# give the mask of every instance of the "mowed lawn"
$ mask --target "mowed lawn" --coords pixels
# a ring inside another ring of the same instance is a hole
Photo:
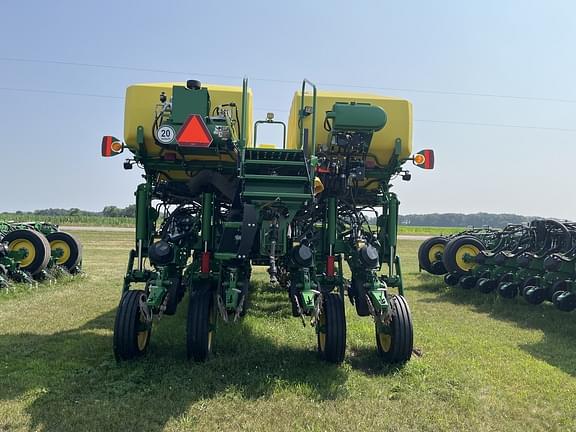
[[[164,317],[154,329],[150,354],[141,360],[117,364],[112,356],[112,328],[131,237],[130,233],[101,233],[83,232],[78,234],[84,244],[86,277],[33,288],[21,287],[0,293],[0,431],[178,431],[182,430],[317,431],[433,431],[576,430],[576,314],[560,313],[548,304],[536,308],[519,300],[511,301],[445,287],[440,278],[418,273],[416,258],[418,241],[401,241],[407,295],[413,314],[418,355],[403,367],[383,365],[377,356],[371,318],[358,318],[347,304],[348,334],[346,361],[340,367],[318,361],[314,330],[291,316],[286,294],[266,289],[264,270],[256,271],[250,312],[240,324],[218,326],[214,356],[205,364],[190,364],[185,358],[185,329],[186,297],[176,317]]]

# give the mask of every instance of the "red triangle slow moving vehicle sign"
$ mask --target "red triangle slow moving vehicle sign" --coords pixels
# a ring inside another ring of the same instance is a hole
[[[181,146],[200,147],[209,147],[213,140],[213,139],[202,117],[197,114],[192,114],[186,121],[181,128],[176,138],[177,143]]]

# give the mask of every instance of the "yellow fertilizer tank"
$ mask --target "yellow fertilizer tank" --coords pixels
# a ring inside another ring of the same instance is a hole
[[[386,166],[394,151],[396,139],[401,138],[401,149],[399,157],[401,159],[410,157],[412,149],[412,107],[410,102],[404,99],[374,95],[342,92],[325,92],[319,91],[317,95],[316,122],[316,144],[317,152],[323,146],[328,144],[329,132],[324,127],[326,118],[325,113],[333,109],[334,104],[341,102],[348,103],[368,104],[381,107],[387,115],[387,122],[384,128],[374,133],[367,155],[367,160],[372,160],[378,168]],[[288,126],[287,149],[300,149],[300,139],[299,114],[301,103],[301,92],[296,92],[292,102]],[[311,131],[312,121],[312,115],[303,118],[302,127]],[[311,94],[305,93],[304,106],[313,106],[313,99]],[[312,146],[308,146],[310,152]]]
[[[174,82],[172,83],[148,83],[132,85],[127,88],[125,102],[124,133],[124,140],[129,149],[133,151],[137,150],[137,127],[142,126],[144,130],[145,149],[150,157],[158,156],[162,150],[160,146],[156,145],[152,130],[156,107],[160,104],[159,97],[163,91],[166,95],[168,101],[172,98],[173,86],[185,86],[186,82]],[[242,86],[213,85],[208,84],[201,86],[209,90],[211,112],[214,108],[226,104],[235,103],[238,108],[238,117],[242,119]],[[247,104],[247,123],[252,125],[252,92],[249,88]],[[251,128],[247,127],[246,132],[247,143],[251,143]]]

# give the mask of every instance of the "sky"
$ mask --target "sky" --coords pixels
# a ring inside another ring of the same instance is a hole
[[[52,207],[100,210],[107,205],[125,206],[132,203],[134,189],[141,180],[139,170],[123,171],[122,158],[104,159],[99,156],[102,135],[123,136],[123,97],[126,86],[140,82],[180,81],[193,78],[208,83],[240,85],[246,75],[254,92],[255,119],[264,119],[267,111],[274,111],[278,120],[286,120],[292,96],[304,77],[314,81],[321,90],[357,91],[406,98],[414,104],[414,151],[428,147],[436,151],[436,169],[430,172],[412,168],[412,182],[397,181],[394,189],[400,196],[402,213],[493,212],[576,219],[576,163],[576,102],[574,42],[576,38],[576,2],[509,0],[473,2],[453,1],[241,1],[196,2],[188,1],[15,1],[0,0],[0,78],[1,176],[0,211],[29,210]],[[280,135],[264,138],[281,143]]]

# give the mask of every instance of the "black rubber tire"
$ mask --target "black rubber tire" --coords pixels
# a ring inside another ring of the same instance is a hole
[[[75,271],[82,262],[82,246],[80,242],[72,235],[66,232],[60,232],[62,231],[49,234],[46,237],[51,247],[52,252],[52,245],[57,241],[61,241],[65,243],[70,250],[70,255],[65,261],[56,263],[66,268],[70,272]]]
[[[418,259],[420,267],[426,271],[431,274],[438,275],[442,275],[447,273],[445,266],[441,262],[441,265],[433,265],[434,263],[430,260],[429,253],[433,246],[439,245],[443,245],[445,247],[448,242],[446,238],[438,236],[439,237],[433,237],[424,241],[420,246],[418,252]]]
[[[479,278],[476,276],[470,275],[472,276],[465,276],[459,279],[459,286],[463,289],[468,290],[474,288]]]
[[[354,303],[356,310],[357,314],[362,317],[371,315],[368,306],[368,301],[365,295],[360,295],[364,291],[363,288],[358,286],[359,283],[361,283],[359,279],[352,277],[351,284],[352,289],[354,294]]]
[[[550,301],[554,304],[556,304],[557,298],[564,293],[568,291],[555,291],[552,295]]]
[[[389,326],[386,326],[387,332],[382,332],[383,328],[382,324],[376,323],[375,330],[376,341],[378,353],[384,362],[389,363],[404,363],[410,360],[413,349],[413,327],[410,310],[406,300],[403,296],[397,295],[390,298],[390,303],[392,310],[392,320]],[[389,335],[390,339],[387,346],[383,345],[381,338],[382,333]]]
[[[576,308],[576,293],[565,291],[560,294],[556,295],[554,299],[554,304],[556,308],[564,312],[573,312]]]
[[[45,236],[41,233],[36,231],[25,229],[15,230],[8,233],[2,238],[2,242],[9,244],[9,251],[15,241],[22,240],[28,241],[34,247],[35,257],[29,264],[25,265],[20,264],[20,269],[25,271],[35,276],[45,270],[50,260],[51,252],[49,243]]]
[[[547,292],[545,287],[532,286],[528,285],[522,289],[522,294],[525,300],[530,304],[535,305],[539,305],[545,301],[547,296]]]
[[[444,251],[443,258],[444,265],[447,271],[457,273],[464,274],[469,272],[472,270],[459,267],[457,262],[456,255],[459,249],[467,245],[475,247],[481,251],[486,249],[483,243],[475,237],[469,236],[459,236],[450,240],[447,244]]]
[[[300,317],[300,315],[298,311],[298,306],[295,299],[294,298],[295,295],[298,296],[298,293],[294,290],[288,289],[288,294],[289,300],[291,304],[291,308],[292,316],[295,317]],[[298,300],[300,303],[300,298]]]
[[[516,297],[519,293],[519,287],[520,289],[519,283],[515,282],[500,282],[497,288],[497,291],[500,296],[507,299],[512,299]]]
[[[569,288],[569,281],[565,280],[557,280],[557,281],[552,284],[552,285],[547,287],[547,300],[554,303],[555,294],[558,292],[563,292],[568,290]]]
[[[113,345],[114,354],[117,361],[128,360],[142,356],[147,352],[149,346],[151,334],[151,326],[145,323],[140,306],[140,302],[146,302],[146,295],[144,291],[140,290],[130,290],[123,294],[117,310],[114,326]]]
[[[344,304],[340,296],[336,293],[328,293],[323,295],[323,302],[322,307],[317,325],[317,347],[320,358],[328,362],[338,364],[343,362],[345,356],[346,342],[346,324]]]
[[[476,289],[480,292],[484,294],[488,294],[496,290],[498,286],[498,284],[497,280],[493,279],[485,278],[479,278],[477,281],[476,285]]]
[[[190,292],[186,331],[187,359],[199,362],[203,362],[207,360],[211,353],[212,349],[212,342],[216,316],[216,312],[214,294],[209,282],[203,282],[192,291]]]
[[[536,286],[540,286],[542,282],[541,278],[537,276],[532,276],[522,281],[521,286],[523,292],[525,288],[529,286],[533,287]]]
[[[447,273],[444,277],[444,282],[449,286],[454,286],[458,285],[461,275],[456,273]]]

